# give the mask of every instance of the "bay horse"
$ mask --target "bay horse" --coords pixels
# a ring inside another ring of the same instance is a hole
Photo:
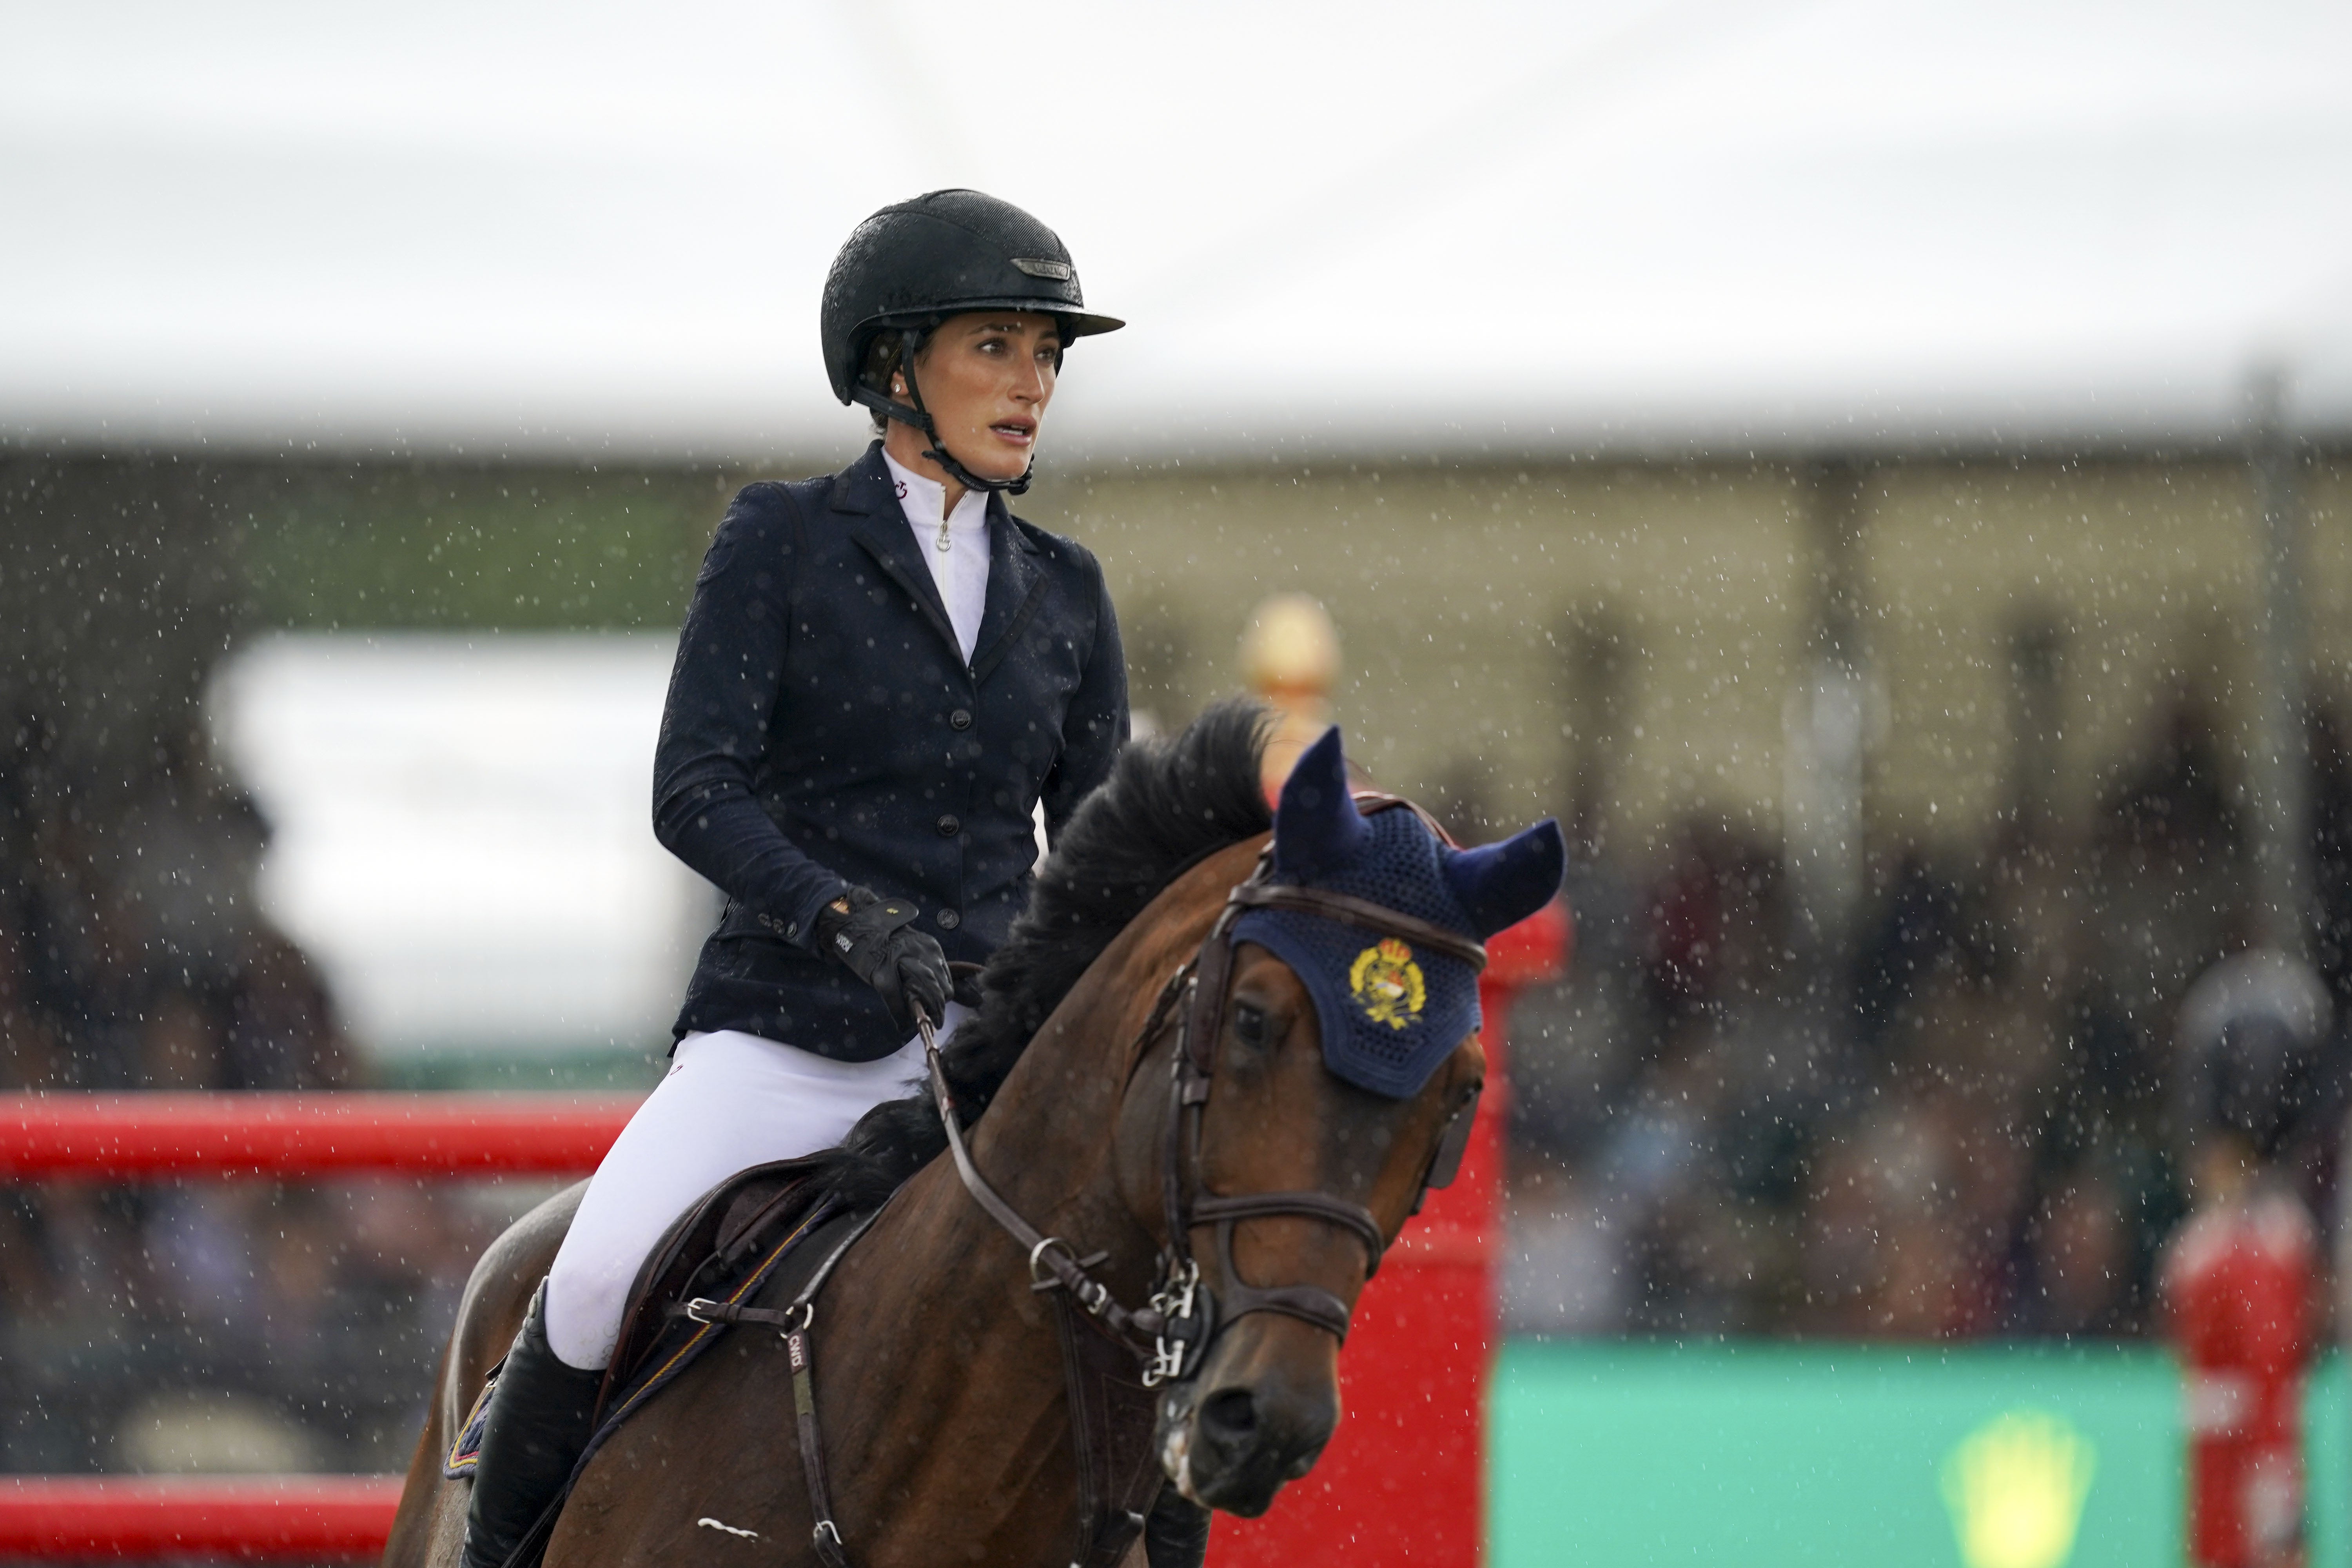
[[[1277,833],[1259,781],[1265,712],[1239,701],[1213,708],[1172,742],[1131,744],[1040,869],[1028,908],[983,976],[983,1004],[934,1059],[938,1093],[884,1104],[856,1127],[822,1176],[838,1198],[880,1215],[834,1264],[803,1326],[832,1493],[823,1516],[803,1482],[790,1357],[776,1332],[737,1327],[619,1428],[581,1469],[546,1546],[546,1568],[593,1564],[1066,1565],[1085,1525],[1052,1274],[1097,1309],[1168,1335],[1198,1331],[1158,1393],[1151,1444],[1168,1481],[1194,1503],[1254,1517],[1314,1463],[1340,1417],[1336,1362],[1349,1308],[1420,1198],[1451,1127],[1464,1128],[1485,1069],[1473,1014],[1412,1093],[1373,1093],[1333,1073],[1307,982],[1261,944],[1223,939],[1238,900],[1293,839],[1357,821],[1335,731],[1285,786]],[[512,1340],[579,1201],[577,1186],[542,1204],[491,1245],[467,1284],[384,1559],[385,1568],[449,1568],[457,1563],[470,1482],[444,1479],[441,1462],[486,1376]],[[1534,911],[1560,882],[1559,831],[1547,822],[1482,893],[1482,937]],[[1045,1258],[1011,1242],[981,1193],[1069,1246]],[[1171,1303],[1171,1258],[1183,1258],[1221,1321]],[[1336,919],[1377,925],[1382,911],[1342,898]],[[971,1131],[951,1150],[940,1108],[950,1100]],[[1244,1195],[1175,1202],[1178,1164],[1199,1192]],[[1190,1260],[1194,1226],[1215,1227],[1218,1244]]]

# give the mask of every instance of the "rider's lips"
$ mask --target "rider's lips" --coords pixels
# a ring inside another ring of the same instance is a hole
[[[1028,419],[1009,419],[994,423],[990,428],[997,437],[1009,444],[1025,448],[1034,442],[1036,426],[1035,421]]]

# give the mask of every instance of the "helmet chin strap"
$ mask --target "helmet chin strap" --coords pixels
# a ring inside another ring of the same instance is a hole
[[[862,398],[886,416],[921,430],[931,443],[921,455],[936,462],[949,476],[968,489],[990,493],[1002,492],[1021,496],[1028,489],[1034,468],[1034,455],[1021,475],[1011,480],[990,479],[975,475],[946,450],[921,397],[913,365],[917,340],[912,332],[902,335],[896,373],[905,383],[911,405],[876,395]]]

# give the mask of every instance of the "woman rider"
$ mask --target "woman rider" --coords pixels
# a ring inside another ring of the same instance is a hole
[[[682,634],[658,742],[654,806],[656,835],[730,900],[687,989],[671,1068],[602,1163],[503,1369],[488,1410],[463,1548],[466,1568],[500,1568],[563,1483],[590,1435],[590,1414],[635,1272],[672,1221],[705,1192],[738,1170],[834,1146],[867,1109],[906,1092],[923,1069],[916,1012],[954,1026],[948,959],[985,960],[1021,909],[1035,853],[1033,813],[1042,801],[1050,833],[1104,777],[1129,729],[1123,657],[1100,567],[1084,548],[1011,516],[1003,495],[1022,492],[1067,342],[1123,323],[1086,310],[1076,270],[1056,235],[1019,208],[971,190],[944,190],[881,210],[857,227],[836,258],[823,295],[822,345],[835,395],[874,410],[881,437],[840,474],[793,483],[754,482],[734,498],[703,563]]]

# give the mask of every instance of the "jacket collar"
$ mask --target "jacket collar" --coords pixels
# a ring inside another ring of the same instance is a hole
[[[982,622],[975,641],[971,668],[975,680],[986,678],[1009,650],[1013,637],[1032,615],[1044,589],[1044,577],[1031,558],[1037,549],[1024,529],[1013,521],[1001,491],[988,498],[990,566]]]
[[[835,477],[832,509],[856,519],[849,529],[853,536],[902,591],[907,592],[960,661],[961,648],[929,564],[920,557],[877,438],[862,457]],[[1013,521],[1001,492],[988,500],[990,573],[971,669],[975,679],[983,679],[1008,651],[1011,637],[1028,618],[1043,588],[1043,578],[1031,560],[1038,547],[1024,529]]]
[[[831,503],[834,510],[852,515],[893,516],[903,515],[883,453],[882,441],[877,437],[859,458],[835,476]]]

